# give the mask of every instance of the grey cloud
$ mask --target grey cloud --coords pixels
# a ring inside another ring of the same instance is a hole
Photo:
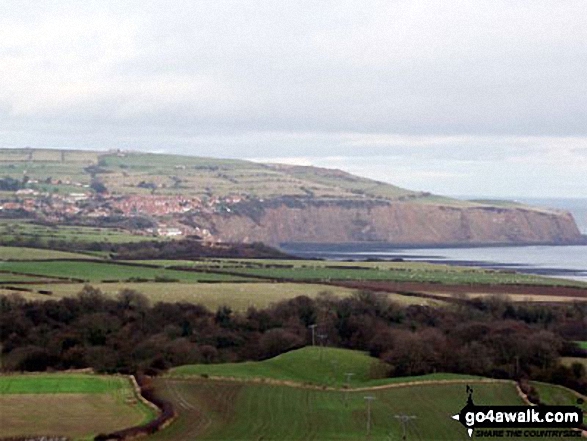
[[[584,81],[587,62],[587,12],[583,1],[510,1],[501,0],[430,2],[422,0],[388,1],[235,1],[123,1],[105,0],[36,2],[25,0],[2,0],[0,10],[0,145],[99,148],[118,147],[235,157],[302,157],[319,163],[324,158],[340,157],[365,159],[361,173],[379,175],[377,163],[369,170],[368,162],[380,159],[421,170],[418,186],[437,179],[466,186],[462,169],[475,162],[500,171],[504,162],[536,157],[552,162],[555,148],[566,152],[552,169],[534,167],[554,178],[584,170],[587,133],[587,88]],[[421,167],[429,162],[439,164],[437,168]]]

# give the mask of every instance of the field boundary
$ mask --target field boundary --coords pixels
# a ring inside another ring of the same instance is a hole
[[[346,387],[336,387],[299,382],[288,380],[279,380],[267,378],[247,378],[215,376],[210,376],[204,377],[199,374],[187,374],[185,375],[166,375],[165,379],[188,381],[192,380],[245,383],[274,385],[313,390],[362,392],[395,388],[415,386],[438,385],[442,384],[495,383],[505,383],[516,384],[515,380],[485,378],[473,379],[422,380],[420,381],[407,381],[373,386],[345,388]]]
[[[102,433],[95,436],[93,441],[125,440],[134,439],[139,437],[151,435],[163,429],[172,423],[177,417],[177,413],[173,405],[169,402],[158,397],[155,393],[149,377],[141,377],[137,378],[132,376],[133,389],[136,393],[135,385],[138,387],[138,396],[141,400],[149,403],[149,407],[153,407],[157,408],[158,414],[156,418],[143,424],[127,428],[107,434]]]

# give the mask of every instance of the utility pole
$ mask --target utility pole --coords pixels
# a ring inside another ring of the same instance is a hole
[[[333,375],[334,381],[334,385],[336,388],[338,381],[338,360],[334,359],[330,361],[334,371],[334,377]]]
[[[351,372],[349,372],[344,374],[346,377],[346,382],[345,401],[345,407],[348,407],[349,389],[350,389],[351,377],[355,374]]]
[[[374,396],[365,396],[364,399],[366,400],[367,406],[367,436],[370,436],[371,428],[371,402],[376,399],[375,398]]]
[[[324,344],[327,338],[327,334],[317,334],[317,336],[320,340],[321,343],[320,348],[320,355],[319,357],[321,361],[323,357],[323,354]]]
[[[406,428],[409,421],[418,418],[415,416],[410,416],[403,414],[398,414],[400,415],[395,415],[395,418],[400,420],[400,421],[402,425],[402,440],[405,441],[406,439]]]
[[[317,326],[317,324],[313,324],[308,326],[309,329],[310,327],[312,334],[312,346],[315,346],[315,330]]]

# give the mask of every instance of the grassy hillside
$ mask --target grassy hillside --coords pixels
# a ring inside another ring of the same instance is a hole
[[[99,177],[110,191],[119,194],[150,194],[151,190],[137,186],[142,182],[156,184],[156,194],[186,194],[203,197],[215,196],[244,195],[256,198],[270,198],[288,196],[345,199],[396,199],[400,198],[427,203],[432,201],[446,205],[470,206],[479,204],[444,198],[436,199],[428,194],[410,191],[385,183],[359,177],[337,170],[318,168],[256,163],[249,161],[129,152],[123,153],[32,149],[0,149],[0,176],[22,180],[23,174],[38,182],[35,186],[40,190],[66,194],[72,192],[84,190],[90,183],[93,175]]]
[[[249,380],[268,379],[280,381],[335,387],[343,387],[346,383],[345,373],[353,373],[350,384],[351,388],[374,386],[409,381],[430,381],[450,379],[474,379],[479,377],[447,374],[435,374],[405,378],[384,378],[387,368],[377,359],[369,356],[362,352],[335,348],[321,348],[316,346],[298,349],[261,362],[253,362],[231,363],[211,365],[188,365],[170,369],[169,376],[200,376],[204,375]]]
[[[199,375],[206,374],[214,376],[234,377],[243,379],[266,378],[277,380],[326,385],[332,385],[336,383],[337,377],[344,378],[343,373],[348,372],[354,372],[352,384],[356,386],[368,382],[371,377],[372,370],[376,369],[379,360],[370,357],[361,352],[330,348],[307,347],[292,351],[261,362],[249,362],[212,365],[194,365],[177,367],[170,371],[170,375]]]
[[[443,374],[387,379],[373,379],[373,375],[383,372],[378,361],[361,352],[331,348],[305,347],[265,361],[216,365],[197,365],[175,368],[165,377],[155,381],[157,392],[176,405],[179,417],[171,426],[154,436],[154,440],[210,439],[221,440],[351,440],[365,439],[367,414],[365,396],[375,397],[371,407],[372,426],[370,439],[381,440],[402,439],[402,426],[393,415],[402,414],[417,416],[407,427],[408,440],[462,440],[469,439],[463,427],[449,417],[461,409],[466,402],[465,383],[473,387],[476,405],[523,405],[512,381],[493,381],[471,376]],[[552,404],[569,404],[574,399],[568,390],[547,384],[537,383],[542,400]],[[349,388],[345,388],[344,372],[354,372]],[[229,382],[220,378],[204,379],[208,376],[226,377]],[[329,387],[321,389],[307,385]]]
[[[531,382],[538,392],[541,402],[550,405],[570,405],[579,407],[585,412],[587,412],[587,403],[578,404],[577,400],[580,396],[575,392],[565,387],[546,383],[536,382]]]

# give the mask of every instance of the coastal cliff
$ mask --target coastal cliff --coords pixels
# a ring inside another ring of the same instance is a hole
[[[274,245],[287,242],[327,243],[380,242],[407,245],[437,245],[524,244],[574,244],[583,240],[572,216],[567,212],[546,211],[523,207],[466,206],[462,207],[437,204],[416,204],[408,202],[397,202],[353,203],[345,202],[298,205],[276,204],[258,209],[253,214],[235,213],[210,218],[212,228],[216,237],[223,241],[240,242],[263,242]]]

